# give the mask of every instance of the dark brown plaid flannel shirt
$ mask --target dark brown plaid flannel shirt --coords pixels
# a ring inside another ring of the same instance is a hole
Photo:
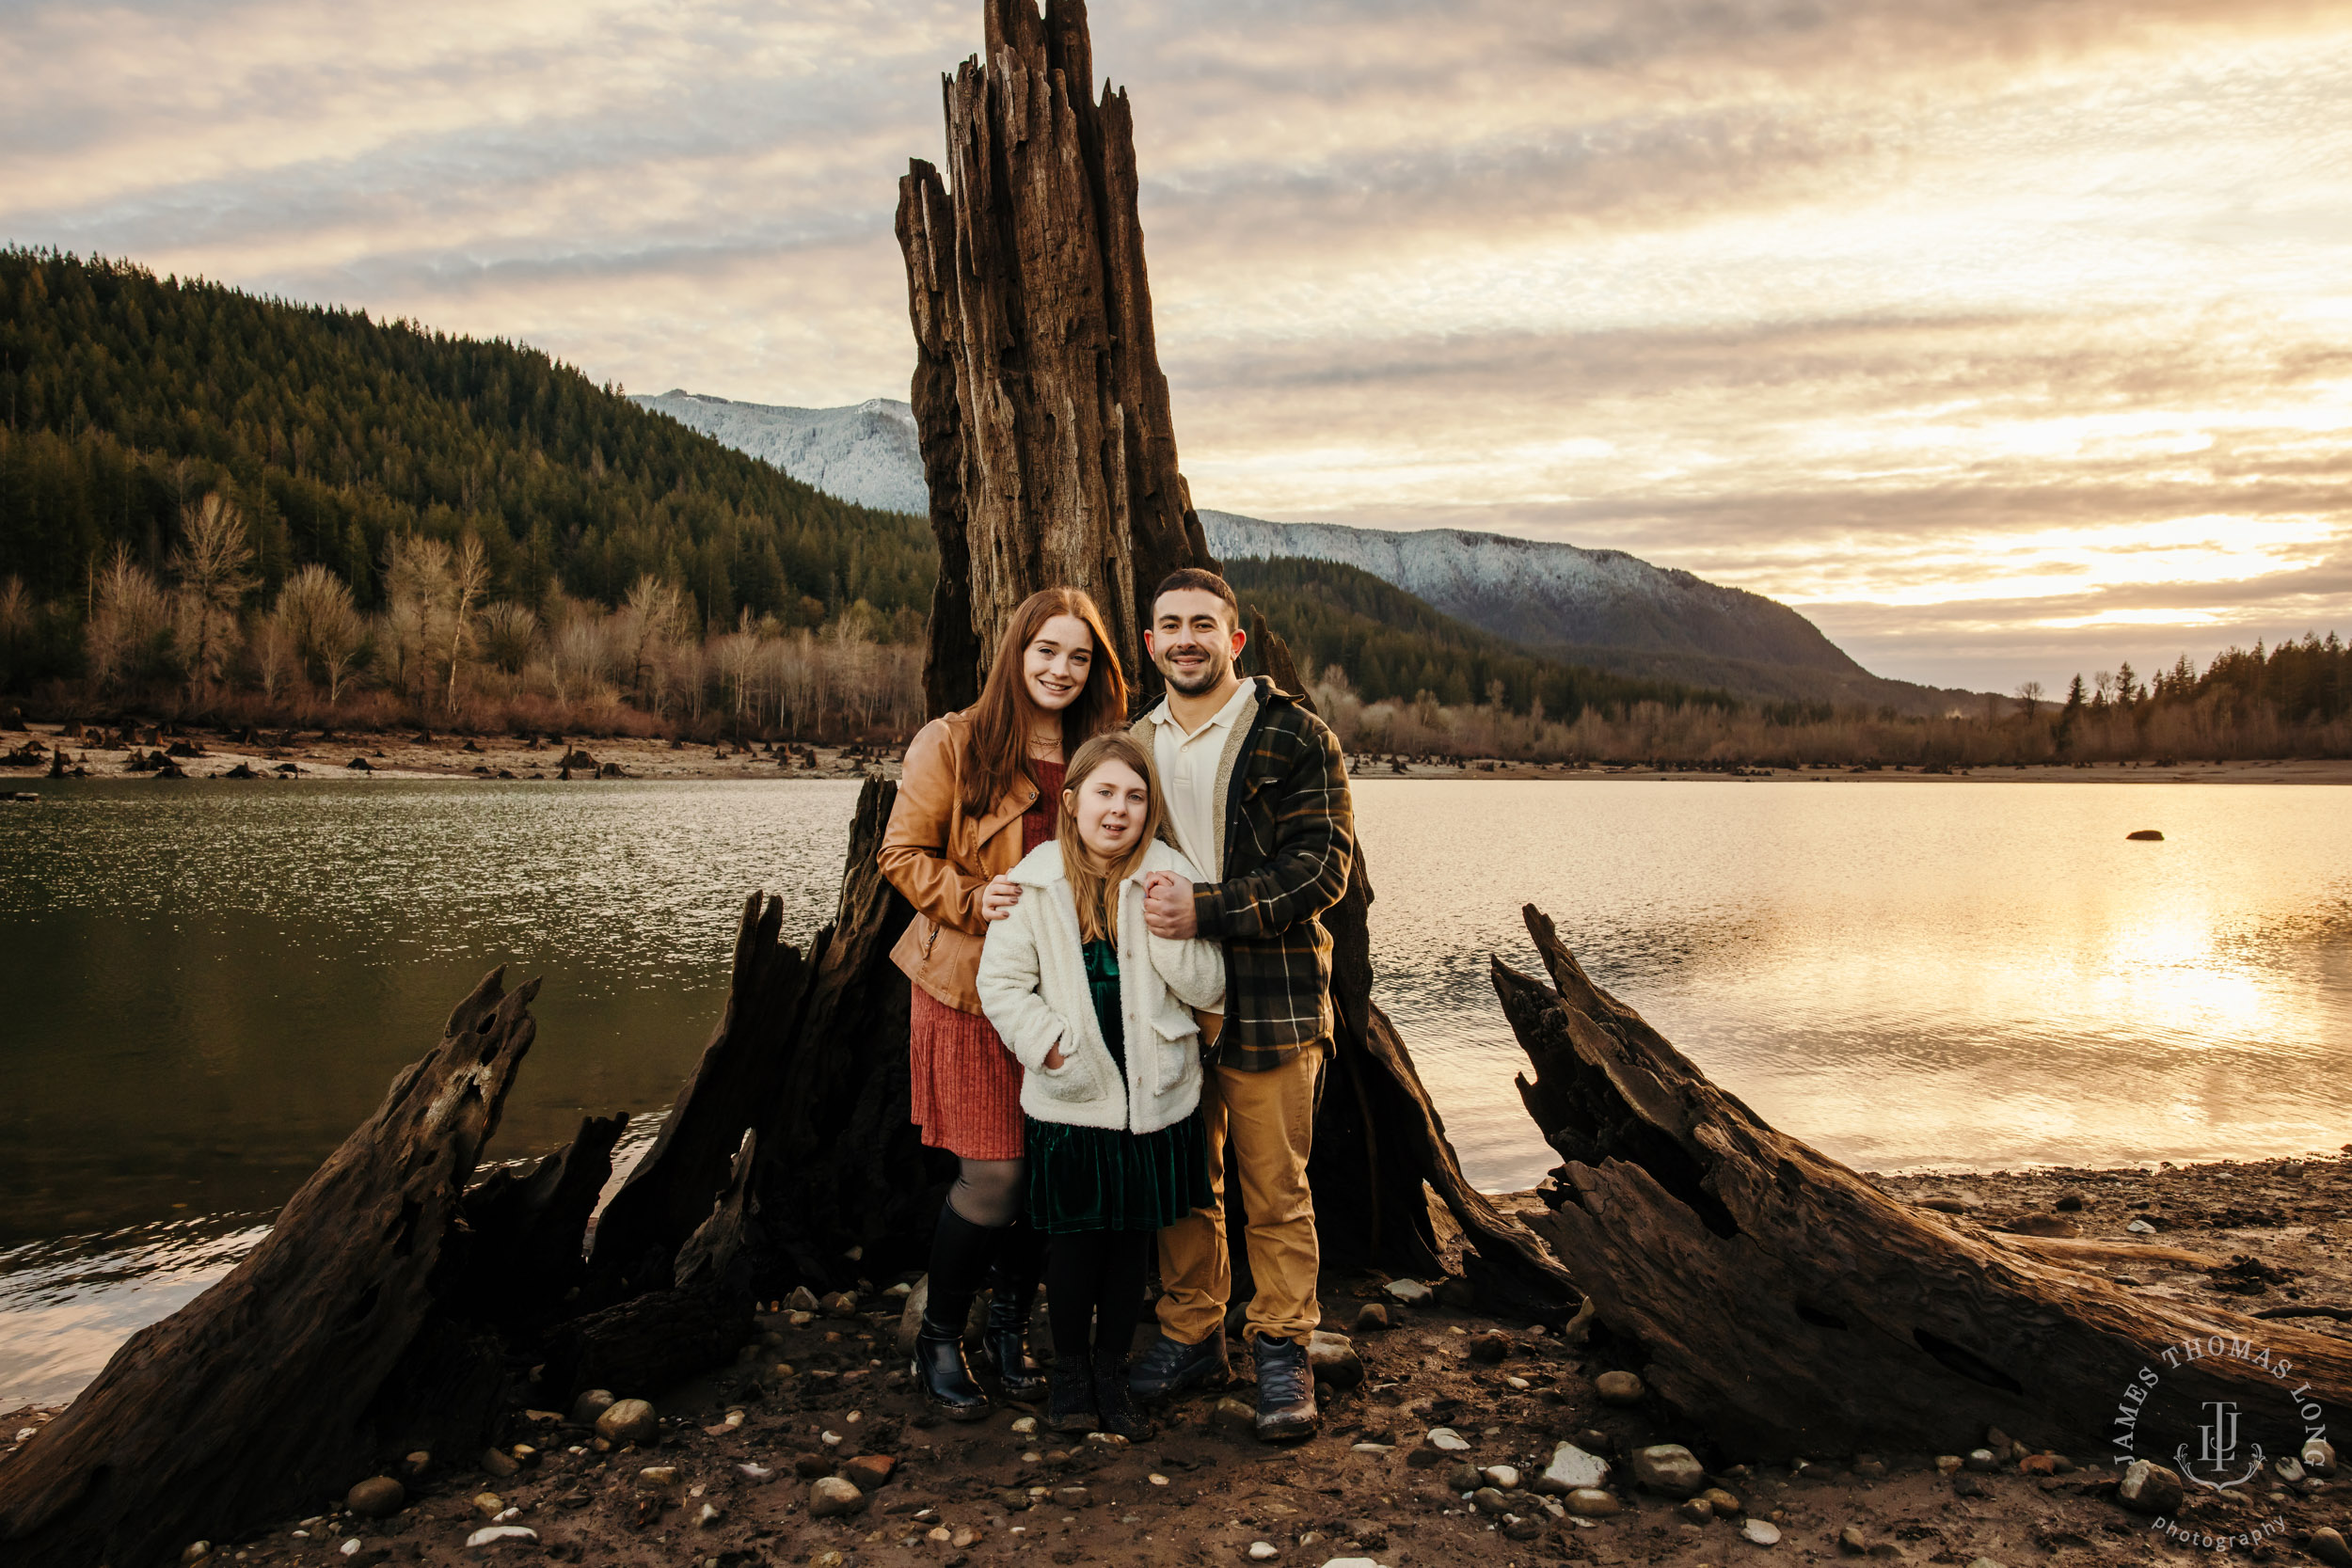
[[[1214,1053],[1217,1064],[1246,1071],[1279,1067],[1335,1030],[1331,990],[1331,938],[1317,917],[1340,899],[1347,885],[1354,849],[1352,803],[1342,752],[1334,735],[1318,717],[1260,677],[1260,703],[1227,787],[1223,880],[1194,885],[1200,934],[1225,946],[1228,982],[1223,1030]]]

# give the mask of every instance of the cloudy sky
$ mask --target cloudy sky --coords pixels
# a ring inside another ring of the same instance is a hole
[[[2352,7],[2230,0],[1097,0],[1096,60],[1134,94],[1152,282],[1184,467],[1200,504],[1282,519],[1478,528],[1620,548],[1796,603],[1874,670],[1915,679],[1997,688],[2352,624]],[[905,394],[912,348],[890,215],[906,157],[940,155],[939,74],[978,45],[977,0],[207,3],[0,0],[0,235],[537,344],[628,388],[816,405]]]

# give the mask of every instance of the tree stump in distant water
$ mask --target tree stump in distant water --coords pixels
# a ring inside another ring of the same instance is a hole
[[[1152,589],[1171,569],[1212,562],[1179,466],[1166,380],[1158,366],[1136,197],[1132,116],[1123,90],[1096,99],[1083,0],[1049,0],[1041,20],[1032,0],[985,0],[985,51],[945,81],[948,189],[932,165],[914,159],[902,182],[896,226],[905,258],[918,360],[911,389],[941,557],[925,686],[932,713],[966,706],[1013,607],[1043,586],[1081,587],[1100,603],[1124,667],[1144,689],[1156,685],[1140,649]]]
[[[503,1369],[496,1344],[451,1322],[441,1310],[437,1272],[461,1196],[535,1029],[528,1008],[538,983],[505,995],[496,970],[453,1010],[439,1046],[395,1079],[384,1102],[290,1199],[269,1234],[228,1276],[173,1315],[133,1335],[87,1390],[0,1472],[0,1536],[8,1561],[22,1568],[174,1560],[190,1540],[226,1538],[275,1514],[309,1513],[405,1444],[452,1453],[483,1441]]]
[[[2031,1238],[1994,1239],[1884,1195],[1848,1168],[1772,1127],[1718,1086],[1629,1007],[1589,980],[1545,917],[1530,907],[1524,914],[1553,988],[1494,961],[1493,981],[1537,1076],[1518,1082],[1528,1110],[1567,1163],[1553,1214],[1538,1224],[1571,1259],[1603,1324],[1646,1347],[1645,1380],[1738,1457],[1842,1456],[1875,1448],[1967,1451],[1994,1425],[2015,1439],[2088,1457],[2137,1432],[2135,1456],[2171,1465],[2177,1440],[2195,1446],[2207,1400],[2236,1403],[2246,1437],[2275,1457],[2300,1451],[2299,1401],[2333,1428],[2352,1419],[2352,1348],[2336,1339],[2197,1305],[2152,1298],[2037,1255]],[[2187,1358],[2179,1346],[2217,1337],[2267,1348],[2262,1364],[2224,1351]],[[2291,1378],[2271,1371],[2280,1357],[2294,1363]]]

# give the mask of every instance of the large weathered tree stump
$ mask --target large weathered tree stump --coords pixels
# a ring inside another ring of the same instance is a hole
[[[1547,1230],[1607,1327],[1644,1347],[1648,1384],[1738,1458],[1844,1455],[1874,1448],[1965,1451],[1993,1425],[2031,1446],[2174,1462],[2178,1443],[2196,1451],[2208,1401],[2235,1405],[2243,1440],[2275,1456],[2297,1453],[2308,1423],[2342,1429],[2352,1413],[2352,1354],[2340,1340],[2219,1309],[2145,1296],[2049,1259],[2027,1238],[2010,1245],[1884,1195],[1852,1171],[1765,1123],[1582,972],[1548,920],[1531,907],[1526,921],[1553,983],[1549,988],[1495,960],[1493,983],[1536,1076],[1518,1080],[1530,1114],[1567,1162]]]
[[[918,363],[912,388],[941,561],[926,682],[933,713],[961,707],[977,696],[977,677],[1016,605],[1044,586],[1084,588],[1101,604],[1123,665],[1146,688],[1155,683],[1140,651],[1151,589],[1172,568],[1211,562],[1178,462],[1166,379],[1158,365],[1139,220],[1131,111],[1123,90],[1096,98],[1084,0],[1049,0],[1042,19],[1032,0],[985,0],[985,50],[944,82],[949,189],[931,164],[915,159],[901,182],[897,229],[906,262]]]
[[[268,1236],[223,1279],[173,1315],[133,1335],[79,1399],[0,1472],[0,1535],[10,1565],[71,1568],[174,1560],[190,1540],[224,1538],[287,1513],[310,1512],[405,1446],[456,1452],[484,1440],[502,1366],[495,1345],[441,1313],[437,1274],[468,1182],[535,1029],[528,1008],[537,982],[506,995],[495,970],[453,1013],[440,1044],[396,1078],[384,1102],[288,1201]]]

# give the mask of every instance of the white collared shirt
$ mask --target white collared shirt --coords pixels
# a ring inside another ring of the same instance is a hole
[[[1232,726],[1253,695],[1251,683],[1245,677],[1225,705],[1188,736],[1173,715],[1165,697],[1150,715],[1154,723],[1154,764],[1167,795],[1167,815],[1181,851],[1206,876],[1216,877],[1222,865],[1223,824],[1216,819],[1217,768]]]

